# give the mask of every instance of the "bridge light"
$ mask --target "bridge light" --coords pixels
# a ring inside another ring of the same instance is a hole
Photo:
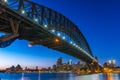
[[[58,43],[59,41],[60,40],[56,38],[55,41],[56,42]]]
[[[59,36],[60,36],[60,33],[56,34]]]
[[[52,32],[54,33],[55,31],[53,28]]]
[[[70,43],[71,44],[73,44],[72,40]]]
[[[25,14],[25,11],[23,10],[20,12],[23,14]]]
[[[74,42],[73,46],[77,45],[75,44]]]
[[[63,36],[62,39],[65,39],[65,36]]]
[[[45,23],[44,27],[47,28],[47,25]]]
[[[9,0],[4,0],[5,3],[9,2],[7,1]]]
[[[78,45],[75,46],[78,48]]]
[[[38,19],[36,17],[35,21],[38,22]]]

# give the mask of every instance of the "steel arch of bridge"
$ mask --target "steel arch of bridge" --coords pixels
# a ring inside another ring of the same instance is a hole
[[[37,25],[39,25],[45,29],[46,30],[52,33],[65,40],[66,38],[66,41],[82,51],[84,53],[85,53],[93,59],[96,60],[93,57],[92,53],[88,44],[86,40],[81,32],[75,24],[63,15],[51,9],[35,3],[27,0],[1,0],[0,4],[4,5],[14,11],[18,14],[31,21]],[[11,42],[14,41],[13,38]],[[10,45],[10,44],[11,43],[7,44]],[[62,38],[61,36],[62,34]],[[12,25],[12,22],[11,23]]]

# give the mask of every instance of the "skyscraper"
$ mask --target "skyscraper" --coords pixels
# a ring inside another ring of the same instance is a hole
[[[62,65],[62,57],[60,57],[57,61],[57,65]]]
[[[70,64],[68,65],[72,65],[72,60],[70,59],[68,63]]]

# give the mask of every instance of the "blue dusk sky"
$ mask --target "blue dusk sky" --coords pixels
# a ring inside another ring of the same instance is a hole
[[[115,59],[118,66],[119,64],[120,66],[120,56],[119,58],[120,50],[120,6],[120,1],[118,0],[34,0],[34,2],[36,2],[59,12],[63,14],[77,25],[87,40],[94,55],[98,57],[99,61],[99,63],[103,64],[106,61],[110,59]],[[28,44],[29,42],[21,40],[16,40],[11,46],[4,48],[0,48],[0,68],[6,67],[19,64],[23,66],[27,66],[31,67],[38,66],[43,67],[47,67],[52,65],[55,64],[58,58],[61,57],[63,58],[63,62],[67,62],[70,59],[74,60],[73,61],[73,63],[77,63],[78,59],[75,58],[60,52],[41,46],[36,45],[32,47],[28,47]]]

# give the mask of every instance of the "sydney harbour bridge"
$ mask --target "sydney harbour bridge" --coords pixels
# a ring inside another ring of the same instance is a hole
[[[79,30],[77,25],[76,25],[70,20],[60,13],[57,12],[51,9],[41,5],[28,0],[0,0],[0,32],[4,33],[6,35],[1,36],[0,39],[0,48],[4,48],[10,45],[17,39],[22,40],[26,40],[30,42],[29,46],[36,45],[42,45],[47,47],[64,53],[75,57],[84,61],[89,64],[93,63],[93,62],[98,64],[100,66],[97,60],[92,53],[92,52],[86,40],[80,30]]]

